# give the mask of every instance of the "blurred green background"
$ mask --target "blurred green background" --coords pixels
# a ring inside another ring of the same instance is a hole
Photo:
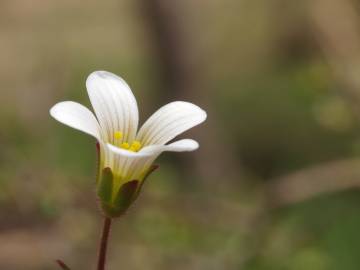
[[[48,109],[58,101],[73,100],[89,106],[85,85],[86,76],[94,70],[108,70],[121,76],[128,82],[137,98],[142,122],[157,108],[172,100],[187,100],[199,105],[208,112],[208,121],[183,135],[200,141],[200,149],[192,153],[165,153],[158,161],[162,168],[151,176],[141,197],[124,218],[115,221],[110,244],[108,269],[161,269],[324,270],[360,270],[360,191],[360,68],[360,1],[340,0],[291,1],[287,0],[214,0],[204,1],[128,0],[82,1],[2,0],[0,7],[0,270],[58,269],[53,260],[62,259],[74,269],[94,269],[101,222],[94,190],[96,167],[95,143],[92,138],[58,123],[49,116]]]

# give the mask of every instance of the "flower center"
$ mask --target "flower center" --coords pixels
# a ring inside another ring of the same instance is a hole
[[[135,140],[131,142],[131,145],[129,142],[125,142],[121,141],[123,134],[121,131],[117,131],[115,132],[114,133],[114,145],[115,145],[123,149],[134,152],[138,152],[141,148],[142,146],[140,142],[140,141]]]

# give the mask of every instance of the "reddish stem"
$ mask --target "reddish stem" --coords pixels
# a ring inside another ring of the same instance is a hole
[[[97,270],[105,270],[105,266],[107,249],[108,240],[110,232],[111,222],[112,222],[111,218],[105,217],[104,222],[102,234],[100,243],[99,252],[98,263]]]
[[[70,268],[61,260],[56,260],[56,263],[64,270],[70,270]]]

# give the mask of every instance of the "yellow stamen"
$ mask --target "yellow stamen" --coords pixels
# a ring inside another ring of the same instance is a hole
[[[141,148],[141,144],[140,142],[135,140],[136,141],[133,141],[131,145],[129,150],[135,152],[136,152]]]
[[[125,142],[124,142],[119,146],[124,149],[129,149],[130,147],[129,143]]]
[[[114,138],[118,140],[119,140],[123,137],[123,133],[119,131],[115,131],[117,132],[114,132]]]

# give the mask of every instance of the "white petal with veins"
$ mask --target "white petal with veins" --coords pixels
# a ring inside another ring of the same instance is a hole
[[[114,139],[114,133],[120,131],[124,135],[122,139],[124,141],[131,141],[135,138],[138,125],[138,109],[136,100],[130,88],[123,79],[112,73],[104,71],[95,71],[88,76],[86,83],[87,89],[90,99],[92,105],[101,127],[106,135],[105,141],[113,143]]]
[[[70,101],[66,101],[55,104],[50,110],[50,115],[53,117],[60,122],[73,128],[79,130],[88,134],[98,139],[100,138],[100,128],[98,123],[93,113],[88,109],[84,106],[78,103]]]
[[[106,154],[105,155],[104,167],[108,167],[111,168],[116,177],[115,189],[121,188],[119,187],[126,182],[133,180],[141,180],[141,177],[148,168],[146,165],[149,161],[153,161],[154,157],[153,153],[149,152],[147,153],[133,152],[119,148],[110,144],[106,144],[103,150]]]
[[[141,149],[139,153],[144,154],[149,154],[150,156],[145,162],[143,166],[146,169],[148,169],[159,155],[163,152],[165,151],[176,152],[182,152],[193,151],[197,149],[198,149],[199,145],[197,142],[191,139],[181,139],[183,140],[176,141],[170,144],[166,145],[153,145],[147,146],[142,149]]]
[[[206,118],[206,112],[199,107],[189,102],[178,101],[172,102],[162,107],[149,118],[140,129],[137,136],[137,140],[141,142],[143,146],[150,145],[161,145],[166,143],[187,130],[203,122]]]
[[[189,139],[181,139],[183,140],[179,140],[167,145],[153,145],[147,146],[142,149],[141,149],[139,153],[144,154],[149,154],[154,155],[159,154],[165,151],[176,152],[193,151],[197,149],[198,149],[199,145],[195,140]]]

